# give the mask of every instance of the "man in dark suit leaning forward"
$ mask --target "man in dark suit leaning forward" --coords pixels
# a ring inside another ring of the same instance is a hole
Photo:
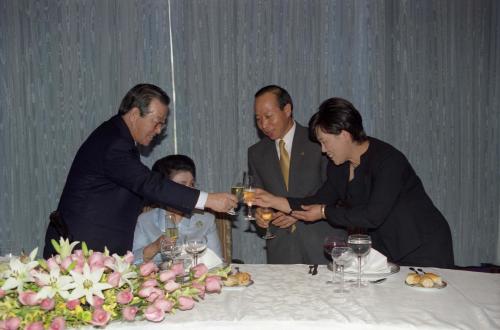
[[[123,98],[118,113],[93,131],[79,149],[73,161],[57,210],[59,215],[56,220],[50,223],[46,233],[44,254],[46,258],[55,253],[51,244],[51,239],[58,239],[61,234],[60,228],[65,228],[64,235],[75,241],[85,241],[90,249],[102,251],[106,245],[111,253],[125,254],[127,250],[132,250],[134,229],[145,199],[163,206],[172,207],[184,213],[191,213],[194,208],[200,209],[209,208],[222,213],[237,205],[236,197],[227,193],[206,193],[175,183],[157,172],[153,172],[141,162],[137,144],[147,146],[165,127],[170,99],[162,89],[154,85],[140,84],[132,88]]]
[[[255,177],[255,185],[280,196],[307,196],[316,191],[326,179],[326,157],[322,155],[320,145],[311,141],[308,136],[308,129],[295,122],[293,118],[293,104],[289,93],[282,87],[271,85],[262,88],[256,93],[254,107],[257,127],[266,136],[248,149],[248,160],[249,172]],[[272,221],[272,231],[277,237],[273,239],[267,240],[267,262],[271,264],[327,264],[323,251],[323,241],[326,236],[335,232],[341,235],[345,235],[345,230],[334,228],[326,222],[319,222],[312,225],[299,221],[293,217],[280,212],[276,212]],[[268,228],[268,223],[262,220],[258,209],[256,215],[258,227]]]

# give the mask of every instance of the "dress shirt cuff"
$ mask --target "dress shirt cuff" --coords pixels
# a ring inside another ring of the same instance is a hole
[[[208,193],[203,191],[200,191],[200,193],[197,202],[195,206],[196,209],[203,210],[205,207],[206,202],[208,197]]]

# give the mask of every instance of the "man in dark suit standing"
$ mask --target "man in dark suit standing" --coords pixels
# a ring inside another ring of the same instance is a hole
[[[316,191],[325,180],[326,157],[322,155],[320,145],[311,141],[308,136],[308,129],[295,122],[293,118],[293,104],[289,93],[282,87],[271,85],[262,88],[256,93],[254,107],[257,126],[265,136],[262,140],[248,148],[248,161],[249,171],[254,177],[256,186],[280,196],[305,197]],[[267,240],[267,262],[273,264],[325,264],[327,260],[324,255],[322,246],[324,238],[336,231],[341,235],[346,235],[344,230],[334,228],[325,222],[318,222],[313,225],[307,224],[281,212],[276,212],[272,221],[272,231],[277,237],[273,239]],[[261,219],[259,211],[256,211],[257,226],[264,228],[268,228],[268,223]]]
[[[165,127],[170,99],[164,91],[155,85],[147,84],[138,84],[124,96],[117,114],[99,126],[80,147],[73,161],[57,210],[58,214],[49,225],[45,239],[44,257],[48,257],[54,253],[50,239],[58,239],[62,234],[74,241],[86,242],[90,249],[102,251],[106,245],[111,253],[125,254],[127,250],[132,250],[133,237],[136,221],[145,200],[174,208],[184,213],[191,213],[194,208],[200,209],[209,208],[223,213],[236,206],[237,199],[232,195],[227,193],[206,193],[180,185],[164,177],[159,172],[153,172],[141,162],[137,144],[147,146]]]

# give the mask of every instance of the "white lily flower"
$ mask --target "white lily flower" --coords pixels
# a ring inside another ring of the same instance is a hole
[[[67,257],[71,255],[72,251],[76,245],[80,243],[79,241],[75,241],[71,243],[70,244],[69,239],[63,239],[61,236],[59,239],[59,243],[54,243],[55,241],[53,240],[53,244],[56,251],[60,256],[61,260],[63,260]]]
[[[42,272],[37,272],[33,273],[33,277],[38,280],[38,284],[42,286],[40,291],[36,294],[38,299],[53,298],[57,292],[65,300],[69,299],[69,294],[68,290],[74,289],[76,285],[72,277],[67,275],[61,275],[59,267],[55,267],[51,269],[49,274]]]
[[[83,269],[83,273],[81,274],[72,270],[70,273],[75,283],[75,288],[70,295],[69,300],[77,299],[85,296],[87,301],[91,305],[93,305],[93,295],[97,296],[104,299],[102,291],[113,287],[109,284],[100,282],[102,275],[104,271],[104,268],[99,268],[91,271],[88,263],[85,263]]]
[[[34,259],[36,256],[38,249],[36,248],[30,253],[29,258],[25,258],[25,262],[21,261],[21,258],[15,256],[10,259],[9,264],[9,269],[3,272],[3,276],[7,279],[1,289],[7,291],[16,288],[18,292],[23,292],[24,283],[33,282],[33,278],[31,272],[34,268],[38,266],[38,262]]]
[[[130,279],[136,278],[137,276],[137,272],[133,271],[130,263],[126,262],[123,257],[118,256],[117,254],[113,254],[112,257],[114,258],[115,262],[112,264],[108,265],[108,267],[121,275],[118,287],[122,287],[125,283],[129,285],[130,288],[132,288],[132,283],[131,285]]]

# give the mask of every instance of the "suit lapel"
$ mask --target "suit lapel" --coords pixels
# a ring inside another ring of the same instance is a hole
[[[278,153],[277,152],[275,142],[269,139],[265,146],[265,151],[264,149],[265,154],[262,159],[267,159],[272,160],[266,166],[270,173],[271,177],[274,182],[273,186],[278,190],[278,194],[282,196],[287,195],[285,184],[279,163]]]
[[[292,144],[293,145],[292,150],[290,163],[289,178],[289,193],[292,197],[295,193],[295,178],[303,172],[304,162],[307,158],[308,149],[304,143],[304,136],[306,132],[305,128],[296,123],[296,128]]]

